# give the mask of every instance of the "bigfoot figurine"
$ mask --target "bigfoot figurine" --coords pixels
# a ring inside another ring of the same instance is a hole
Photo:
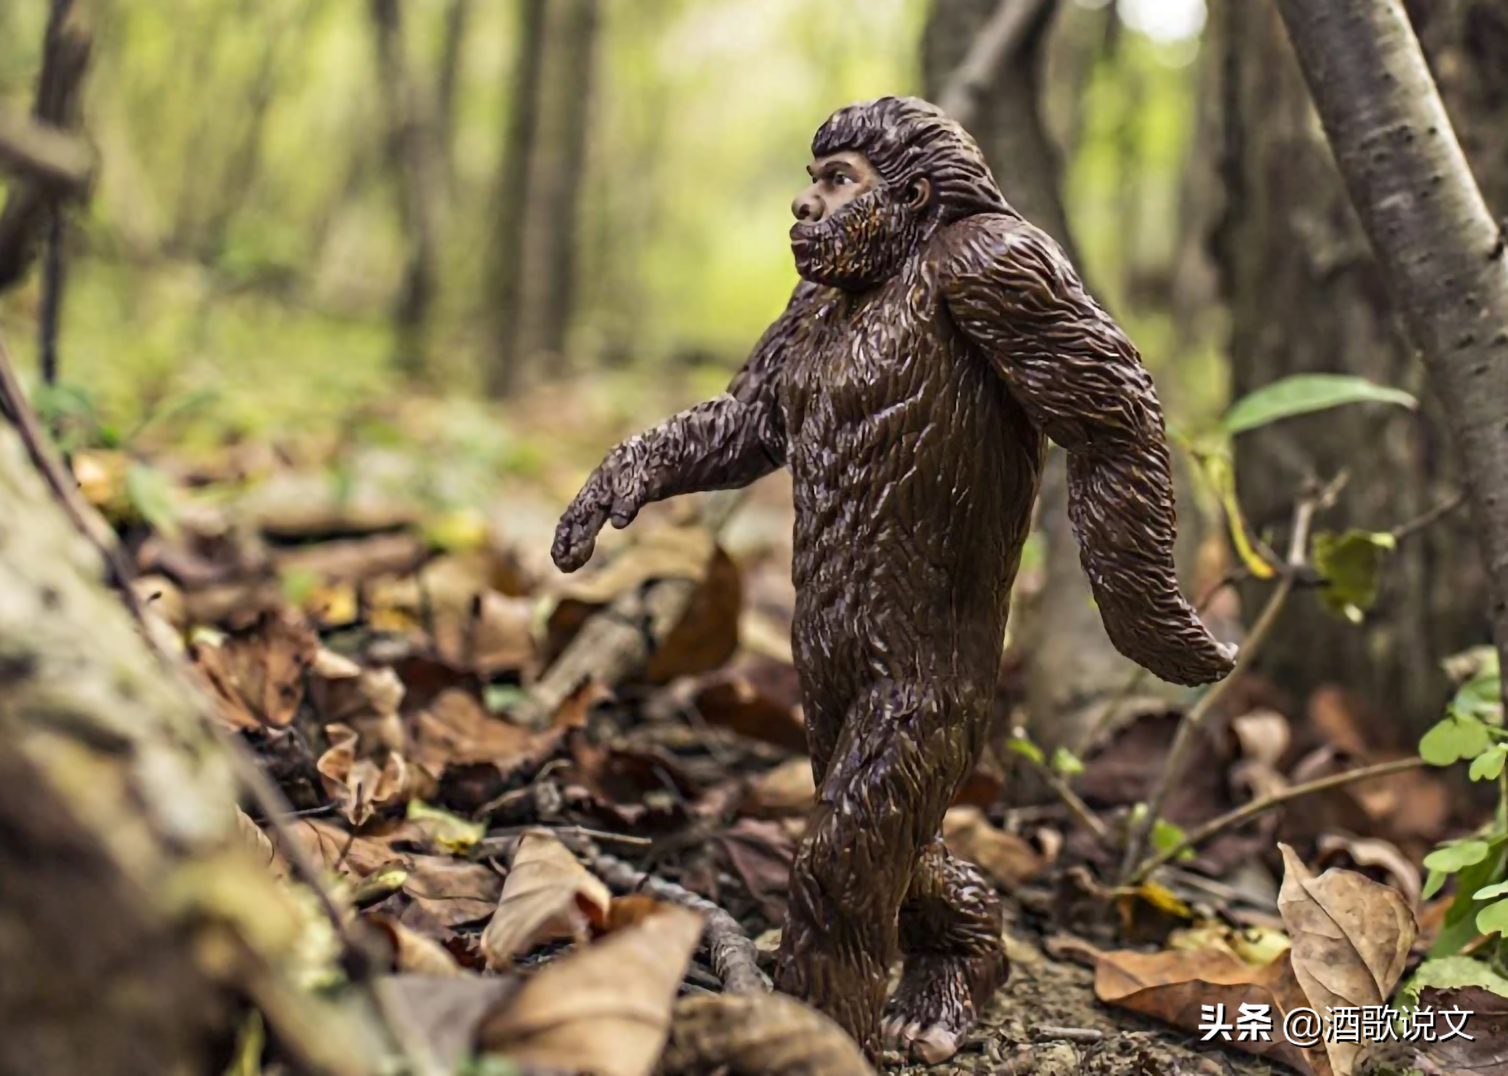
[[[1134,345],[1087,292],[1057,244],[1008,206],[972,137],[935,107],[918,99],[889,97],[840,109],[814,135],[810,185],[793,203],[792,249],[802,282],[724,395],[688,410],[613,449],[562,517],[551,554],[561,570],[574,571],[588,560],[605,521],[624,528],[646,503],[690,492],[743,486],[785,465],[793,472],[795,502],[793,647],[818,798],[793,868],[777,985],[831,1015],[874,1057],[883,1044],[933,1064],[952,1055],[1007,970],[999,898],[974,867],[951,856],[939,836],[943,815],[983,750],[1014,576],[1028,531],[1048,437],[1068,451],[1070,517],[1105,628],[1119,651],[1165,680],[1191,685],[1217,680],[1232,668],[1232,652],[1212,638],[1178,590],[1173,563],[1174,501],[1161,407]],[[886,1011],[887,972],[898,951],[905,957],[903,978]]]

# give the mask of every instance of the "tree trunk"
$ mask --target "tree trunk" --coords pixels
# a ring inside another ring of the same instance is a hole
[[[231,771],[205,725],[192,690],[151,653],[117,596],[106,586],[102,559],[45,491],[12,430],[0,429],[0,710],[0,1008],[0,1075],[11,1076],[150,1076],[222,1072],[247,1000],[261,1008],[280,1041],[311,1046],[317,1053],[292,1052],[310,1071],[354,1076],[377,1071],[380,1057],[346,1012],[291,988],[286,970],[299,942],[298,916],[264,864],[248,852],[238,831]]]
[[[1464,472],[1479,549],[1487,573],[1490,621],[1500,657],[1508,650],[1508,423],[1503,420],[1508,391],[1508,268],[1503,227],[1492,216],[1472,173],[1400,0],[1334,0],[1322,8],[1280,0],[1278,5],[1349,195],[1375,251],[1383,275],[1442,404]],[[1505,64],[1502,3],[1461,1],[1446,19],[1461,26],[1457,33],[1441,32],[1439,37],[1460,42],[1455,59],[1487,58],[1484,79],[1500,82]],[[1463,129],[1483,133],[1491,127],[1463,120]],[[1502,115],[1492,141],[1502,140]]]
[[[453,193],[455,184],[454,153],[457,96],[461,78],[465,43],[474,9],[474,0],[450,0],[446,13],[445,28],[436,93],[436,137],[446,189]]]
[[[598,0],[557,0],[536,10],[534,0],[525,0],[520,49],[503,170],[502,219],[496,253],[500,260],[494,284],[499,327],[491,384],[494,395],[504,395],[515,387],[520,372],[544,368],[545,362],[558,363],[564,352],[573,308],[581,180],[585,162],[592,79],[598,24]]]
[[[1305,475],[1351,474],[1340,504],[1322,522],[1327,526],[1386,530],[1416,518],[1460,487],[1446,415],[1398,325],[1382,274],[1351,208],[1277,12],[1270,3],[1227,0],[1215,6],[1212,30],[1224,55],[1226,215],[1214,239],[1230,310],[1233,399],[1291,373],[1346,372],[1420,393],[1426,402],[1419,415],[1375,406],[1350,407],[1240,435],[1236,445],[1238,489],[1255,528],[1282,527]],[[1439,660],[1485,637],[1482,570],[1464,513],[1445,518],[1402,543],[1385,570],[1380,600],[1368,624],[1358,628],[1327,615],[1313,592],[1300,591],[1259,661],[1261,670],[1301,699],[1324,682],[1344,684],[1406,736],[1436,720],[1447,689]],[[1508,63],[1504,36],[1481,35],[1476,50],[1463,50],[1467,11],[1503,13],[1502,0],[1435,4],[1433,48],[1465,87],[1452,100],[1464,129],[1498,145],[1498,159],[1482,159],[1499,196],[1508,195],[1508,168],[1500,163],[1508,99],[1484,91]],[[1247,591],[1247,601],[1261,600],[1256,586]]]
[[[436,149],[430,125],[426,121],[426,109],[408,64],[400,0],[371,0],[378,59],[378,70],[388,121],[388,155],[397,190],[407,249],[405,270],[394,310],[398,368],[411,379],[422,379],[428,366],[430,312],[436,285]]]
[[[87,0],[52,0],[33,113],[38,122],[66,130],[76,129],[80,121],[82,86],[88,67],[92,45]],[[0,218],[0,293],[19,283],[29,270],[40,246],[58,196],[46,183],[20,180],[11,185]]]
[[[1016,635],[1027,658],[1027,707],[1033,739],[1047,747],[1081,748],[1110,699],[1116,696],[1135,673],[1135,666],[1115,651],[1104,631],[1081,567],[1078,548],[1067,519],[1066,462],[1060,450],[1051,450],[1037,514],[1037,527],[1043,541],[1045,585],[1034,603],[1018,610]],[[1029,220],[1050,233],[1078,264],[1079,260],[1060,196],[1061,159],[1040,117],[1041,72],[1056,4],[1039,5],[1031,24],[976,98],[967,125],[982,148],[1008,201]],[[980,30],[1000,8],[1000,0],[935,0],[923,37],[923,81],[928,94],[939,94],[966,55]]]
[[[493,244],[494,263],[490,283],[491,300],[488,304],[495,312],[496,324],[494,353],[487,380],[491,394],[500,398],[510,394],[518,380],[518,333],[521,314],[525,231],[529,213],[531,167],[538,133],[547,12],[545,0],[521,0],[513,76],[498,185],[496,231]]]

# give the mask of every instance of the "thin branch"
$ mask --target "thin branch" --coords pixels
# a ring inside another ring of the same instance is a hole
[[[1131,833],[1122,862],[1122,877],[1129,876],[1140,860],[1151,832],[1175,783],[1182,777],[1188,758],[1205,721],[1223,699],[1230,688],[1250,666],[1271,633],[1306,563],[1309,535],[1315,513],[1321,507],[1333,502],[1343,479],[1338,479],[1325,489],[1303,493],[1296,504],[1287,561],[1275,588],[1238,653],[1234,667],[1226,677],[1214,685],[1187,711],[1179,725],[1158,782],[1148,802],[1145,815]]]
[[[967,125],[972,122],[980,96],[998,70],[1011,59],[1050,0],[1001,0],[994,13],[978,33],[963,60],[948,77],[938,98],[938,106],[960,124]]]
[[[1425,529],[1446,516],[1451,514],[1465,504],[1466,499],[1465,492],[1457,491],[1417,517],[1394,528],[1389,532],[1395,542],[1399,542]]]
[[[86,192],[94,174],[96,163],[94,151],[86,142],[57,128],[8,109],[0,109],[0,167],[22,178],[56,189],[59,193],[76,196]]]
[[[768,993],[771,989],[771,983],[758,966],[754,945],[737,921],[717,904],[677,884],[652,876],[613,856],[601,852],[591,841],[561,834],[566,844],[586,861],[586,865],[613,889],[624,892],[641,892],[700,912],[707,917],[704,938],[715,970],[729,993],[740,994]]]
[[[1072,789],[1068,782],[1048,765],[1029,755],[1022,755],[1080,824],[1094,835],[1105,846],[1111,846],[1113,842],[1111,833],[1102,821]]]
[[[1176,845],[1149,858],[1127,877],[1123,884],[1129,886],[1137,885],[1158,869],[1174,861],[1186,851],[1203,844],[1224,831],[1236,827],[1276,807],[1298,798],[1363,781],[1409,771],[1426,765],[1422,759],[1415,757],[1356,769],[1297,785],[1252,801],[1222,815],[1190,832]]]

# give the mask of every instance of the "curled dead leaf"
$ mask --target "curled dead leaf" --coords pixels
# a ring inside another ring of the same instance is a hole
[[[993,881],[1008,891],[1036,876],[1047,866],[1044,859],[1026,840],[993,826],[978,807],[954,807],[946,813],[943,825],[943,838],[949,850],[959,857],[975,864]]]
[[[661,1070],[668,1076],[686,1076],[717,1071],[744,1076],[871,1076],[875,1072],[852,1039],[829,1018],[787,995],[763,994],[730,994],[684,998],[676,1005]]]
[[[1322,1012],[1328,1008],[1378,1006],[1386,1001],[1402,975],[1416,932],[1415,921],[1406,901],[1397,891],[1354,872],[1334,868],[1315,878],[1288,845],[1279,845],[1286,869],[1278,901],[1280,915],[1293,938],[1290,960],[1294,975],[1312,1007]],[[1324,1045],[1336,1076],[1350,1076],[1363,1049],[1362,1043],[1327,1041]]]
[[[703,928],[702,916],[681,907],[667,907],[662,912],[552,963],[531,977],[511,1001],[485,1016],[477,1032],[478,1045],[483,1052],[503,1054],[519,1062],[565,1072],[589,1072],[604,1076],[649,1076],[665,1045],[675,994]]]
[[[605,924],[613,898],[606,885],[583,867],[573,854],[552,836],[543,833],[527,833],[521,838],[495,912],[482,937],[482,947],[491,969],[508,969],[513,957],[547,941],[568,936],[583,941],[589,926]]]
[[[370,818],[377,808],[403,802],[409,790],[407,766],[401,754],[380,744],[374,752],[353,727],[333,723],[325,728],[331,745],[315,764],[327,793],[336,804],[339,811],[353,826],[360,826]]]

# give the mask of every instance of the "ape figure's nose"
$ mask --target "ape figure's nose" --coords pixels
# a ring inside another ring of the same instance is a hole
[[[812,192],[806,191],[796,197],[792,204],[792,212],[798,221],[815,223],[820,221],[823,216],[823,203]]]

